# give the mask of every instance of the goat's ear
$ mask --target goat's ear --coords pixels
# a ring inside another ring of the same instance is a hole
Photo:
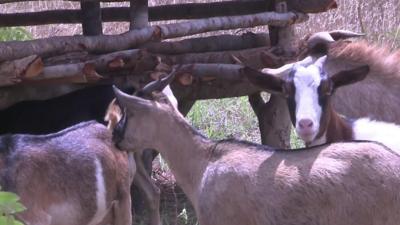
[[[255,69],[246,66],[240,69],[240,74],[246,76],[251,83],[256,86],[266,90],[267,91],[276,94],[284,94],[284,91],[283,86],[285,81],[282,79],[273,75],[265,73],[263,73]]]
[[[151,101],[138,97],[129,95],[123,92],[115,86],[113,86],[113,89],[116,96],[118,102],[121,107],[128,110],[129,111],[135,111],[145,109],[149,109],[153,107],[154,107]]]
[[[348,85],[362,80],[366,77],[369,72],[369,66],[367,65],[363,65],[365,66],[361,66],[354,69],[339,72],[333,75],[330,79],[331,79],[333,84],[333,88],[335,89],[341,86]]]

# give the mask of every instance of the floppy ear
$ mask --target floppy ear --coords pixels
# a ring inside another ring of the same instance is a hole
[[[347,85],[363,80],[367,75],[369,71],[369,66],[367,65],[363,65],[365,66],[361,66],[354,69],[339,72],[330,77],[331,80],[333,84],[333,89],[335,89],[341,86]]]
[[[242,74],[247,77],[252,84],[264,89],[269,92],[276,94],[284,94],[283,85],[285,81],[282,79],[278,77],[271,75],[272,74],[263,73],[255,69],[246,66],[240,69],[240,74]]]
[[[117,100],[121,107],[122,107],[128,110],[128,111],[132,111],[142,109],[149,109],[153,107],[154,107],[151,101],[138,97],[129,95],[123,92],[115,86],[113,84],[113,89],[116,96]]]

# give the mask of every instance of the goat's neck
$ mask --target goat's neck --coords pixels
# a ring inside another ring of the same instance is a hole
[[[173,116],[173,118],[168,120],[163,123],[162,130],[159,130],[161,139],[157,140],[155,144],[156,149],[160,152],[161,156],[165,159],[169,167],[174,175],[177,182],[192,201],[195,204],[194,202],[196,198],[194,197],[197,193],[202,177],[204,171],[209,161],[209,154],[210,150],[214,144],[214,142],[197,133],[186,121],[183,117]]]
[[[317,139],[313,141],[312,145],[316,145],[320,144],[336,142],[341,141],[348,141],[353,139],[353,130],[350,121],[346,118],[343,117],[336,112],[332,107],[333,106],[330,106],[326,109],[330,111],[328,111],[327,121],[325,127],[319,128],[325,132],[323,132],[319,134]]]

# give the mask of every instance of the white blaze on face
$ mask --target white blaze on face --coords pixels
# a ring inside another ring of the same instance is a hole
[[[296,109],[295,113],[296,119],[296,123],[295,125],[297,134],[307,143],[313,141],[318,133],[319,128],[322,109],[319,103],[318,88],[321,82],[321,78],[320,71],[318,67],[314,65],[311,65],[307,67],[297,67],[293,79],[295,87],[295,97]],[[301,126],[300,123],[308,120],[308,124],[312,123],[312,126]]]

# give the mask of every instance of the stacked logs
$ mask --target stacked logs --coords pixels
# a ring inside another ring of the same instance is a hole
[[[44,84],[70,84],[111,83],[126,82],[126,77],[139,76],[146,74],[155,79],[164,73],[168,73],[174,65],[179,64],[182,71],[179,77],[178,98],[183,97],[187,99],[200,99],[229,97],[245,95],[255,91],[255,87],[241,81],[238,71],[239,67],[231,57],[235,56],[258,68],[277,64],[280,59],[271,55],[271,49],[268,35],[264,33],[257,34],[247,33],[240,35],[225,35],[188,39],[179,41],[159,42],[163,40],[213,31],[251,27],[263,25],[286,26],[307,20],[307,14],[290,12],[286,13],[265,12],[256,14],[241,16],[217,17],[163,25],[151,26],[130,31],[120,35],[57,37],[21,42],[0,42],[0,86],[4,90],[0,98],[0,110],[22,100],[43,99],[58,96],[77,89],[73,88],[56,89],[46,93]],[[195,91],[194,83],[213,83],[201,91]],[[37,85],[41,85],[41,91],[29,91],[29,89],[37,89]],[[224,84],[228,89],[223,90]],[[21,92],[20,86],[25,87]],[[216,86],[222,89],[217,91]]]

